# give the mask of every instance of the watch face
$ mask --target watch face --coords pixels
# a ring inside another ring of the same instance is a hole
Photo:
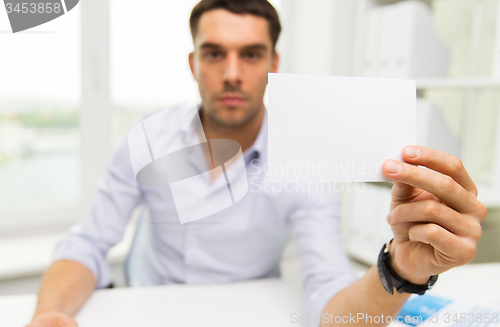
[[[388,270],[385,263],[386,253],[383,251],[386,249],[386,245],[384,244],[379,254],[377,266],[378,266],[378,271],[380,279],[384,288],[389,294],[393,294],[393,286],[391,281],[388,276],[389,276]]]
[[[384,287],[386,290],[390,290],[390,286],[387,279],[386,278],[382,278],[382,283]]]
[[[391,294],[393,294],[392,284],[388,278],[386,277],[388,276],[385,268],[383,265],[379,265],[378,269],[379,273],[380,279],[385,290]]]

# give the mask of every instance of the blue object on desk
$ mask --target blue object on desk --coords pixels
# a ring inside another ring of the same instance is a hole
[[[419,296],[405,303],[398,315],[402,317],[402,322],[408,325],[412,326],[416,326],[420,323],[424,321],[429,317],[435,314],[439,310],[453,301],[451,300],[426,294],[425,295]]]

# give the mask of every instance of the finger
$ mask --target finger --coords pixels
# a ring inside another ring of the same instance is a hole
[[[394,182],[391,192],[392,199],[397,202],[405,202],[427,200],[433,200],[440,201],[436,196],[428,192],[419,189],[407,184],[399,182]]]
[[[394,181],[405,183],[429,192],[433,194],[446,204],[451,207],[460,212],[467,213],[475,212],[481,209],[482,204],[478,201],[476,197],[467,191],[449,176],[423,168],[414,166],[413,165],[393,160],[387,160],[383,165],[383,171],[385,175]]]
[[[475,184],[470,177],[467,171],[459,158],[443,152],[420,146],[407,146],[402,150],[403,159],[407,162],[416,165],[421,165],[449,176],[451,177],[466,190],[477,197],[478,192]]]
[[[435,258],[439,265],[454,264],[458,263],[460,265],[466,264],[474,258],[476,251],[476,243],[466,238],[456,236],[440,226],[432,223],[427,224],[417,224],[412,226],[409,231],[409,237],[411,241],[429,244],[435,248]]]
[[[73,318],[69,317],[65,319],[67,320],[65,321],[63,326],[68,327],[78,327],[78,324],[77,323]]]
[[[396,182],[393,185],[391,194],[394,200],[398,201],[402,200],[413,199],[416,195],[417,197],[418,193],[416,189],[412,186],[407,184]]]
[[[59,315],[57,318],[57,324],[55,324],[59,326],[72,327],[78,327],[78,325],[77,323],[72,317],[64,315]]]
[[[433,200],[426,200],[422,201],[407,203],[399,205],[389,214],[388,221],[391,226],[395,226],[410,223],[422,223],[431,222],[441,226],[452,233],[461,236],[466,236],[478,240],[480,239],[482,232],[480,224],[475,221],[471,220],[468,216],[461,214],[441,203]]]

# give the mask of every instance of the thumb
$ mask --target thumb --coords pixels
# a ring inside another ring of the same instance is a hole
[[[402,203],[408,202],[418,196],[422,192],[410,185],[404,183],[398,182],[394,182],[391,192],[392,199],[391,206],[391,211],[397,206]]]

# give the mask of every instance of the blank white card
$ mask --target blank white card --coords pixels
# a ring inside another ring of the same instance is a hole
[[[267,177],[269,181],[346,181],[373,182],[386,180],[381,171],[383,162],[388,159],[402,160],[401,151],[405,145],[416,145],[416,90],[415,81],[390,79],[270,73],[268,81],[268,117],[269,125]]]

